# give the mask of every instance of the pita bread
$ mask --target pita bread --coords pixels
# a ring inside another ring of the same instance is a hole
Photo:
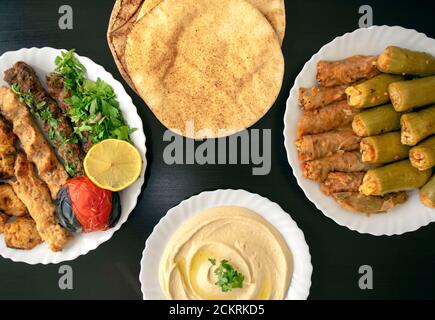
[[[160,4],[163,0],[146,0],[141,6],[140,10],[136,19],[136,21],[138,21],[144,16],[148,13],[155,7]]]
[[[137,92],[131,79],[127,72],[124,57],[127,38],[135,22],[139,20],[159,4],[163,0],[117,0],[112,11],[107,35],[108,43],[116,64],[123,78],[132,89]],[[276,32],[281,44],[284,38],[286,25],[285,8],[284,0],[246,0],[258,8],[266,17],[272,25]]]
[[[282,44],[285,34],[286,22],[285,9],[285,5],[284,0],[245,0],[253,5],[262,12],[271,24],[275,30],[279,39],[281,44]],[[146,0],[142,5],[139,13],[137,17],[137,21],[139,20],[148,13],[161,2],[164,0]]]
[[[166,127],[191,138],[209,138],[222,137],[244,129],[252,125],[265,115],[275,101],[282,85],[284,70],[284,61],[279,41],[273,28],[262,13],[244,0],[164,0],[135,24],[128,37],[125,55],[125,60],[128,72],[138,92],[156,116]],[[190,124],[194,126],[194,132],[185,127]],[[221,133],[220,129],[228,130]]]
[[[246,0],[249,2],[261,11],[272,25],[277,34],[281,44],[283,43],[284,38],[285,34],[286,24],[285,4],[284,0]]]
[[[128,22],[135,12],[141,8],[141,6],[145,0],[117,0],[112,11],[109,23],[109,32],[112,32],[118,29]]]
[[[124,79],[133,90],[135,90],[134,85],[129,76],[125,68],[124,57],[125,48],[127,37],[133,26],[142,4],[143,4],[144,0],[116,0],[110,19],[107,36],[108,43],[116,64],[120,72]]]

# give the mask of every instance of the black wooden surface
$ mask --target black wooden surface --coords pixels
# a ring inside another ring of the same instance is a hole
[[[287,0],[287,32],[283,47],[286,60],[285,79],[279,99],[267,115],[254,128],[272,128],[272,170],[269,176],[251,176],[251,167],[242,165],[208,166],[189,165],[166,166],[161,158],[165,144],[162,139],[164,129],[140,99],[125,85],[139,111],[147,138],[148,162],[146,182],[138,204],[129,219],[111,240],[101,245],[98,249],[67,264],[74,269],[74,289],[62,291],[58,287],[59,265],[33,266],[0,258],[0,299],[140,299],[139,264],[146,239],[158,221],[169,209],[188,197],[206,190],[225,188],[240,188],[260,194],[280,204],[293,218],[304,232],[310,248],[314,270],[310,299],[332,299],[435,298],[435,224],[401,236],[379,237],[358,234],[336,224],[321,213],[306,198],[293,177],[286,158],[282,134],[285,103],[294,80],[305,62],[325,44],[335,37],[358,28],[358,8],[364,4],[372,5],[374,12],[374,25],[397,25],[418,30],[435,39],[434,5],[429,1],[339,1]],[[122,79],[115,65],[106,42],[106,30],[113,2],[108,0],[70,1],[0,0],[0,54],[25,47],[76,48],[79,54],[89,57],[112,73],[118,80]],[[70,4],[74,11],[74,29],[65,31],[58,29],[58,7],[63,4]],[[358,268],[366,263],[374,268],[374,290],[361,291],[358,286]]]

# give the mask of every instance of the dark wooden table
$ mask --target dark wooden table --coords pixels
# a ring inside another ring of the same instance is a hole
[[[66,264],[72,266],[74,273],[74,290],[60,290],[58,286],[60,265],[33,266],[0,258],[0,299],[141,299],[140,285],[138,279],[141,255],[147,238],[156,224],[169,209],[188,197],[206,190],[225,188],[240,188],[260,194],[280,204],[293,218],[304,232],[310,248],[314,270],[312,278],[311,299],[435,298],[435,224],[402,236],[380,237],[359,234],[339,226],[320,212],[305,197],[292,175],[285,153],[282,134],[285,103],[294,80],[305,62],[325,44],[337,36],[358,28],[358,8],[364,4],[372,5],[375,25],[397,25],[418,30],[435,39],[434,5],[427,1],[367,1],[343,0],[337,1],[287,0],[287,33],[283,47],[286,60],[285,79],[280,96],[273,108],[254,128],[272,128],[272,172],[267,176],[252,176],[250,165],[229,165],[209,166],[189,165],[167,166],[162,159],[163,150],[167,143],[162,140],[164,129],[142,101],[125,85],[139,111],[147,138],[148,165],[145,185],[137,206],[127,221],[112,239],[88,254]],[[106,42],[106,30],[113,2],[106,0],[81,1],[75,0],[64,1],[0,0],[0,54],[25,47],[76,48],[79,54],[89,57],[112,73],[118,80],[122,79],[115,65]],[[58,9],[63,4],[70,4],[74,11],[74,30],[60,30],[58,26]],[[374,289],[362,291],[358,285],[360,265],[372,265],[374,273]]]

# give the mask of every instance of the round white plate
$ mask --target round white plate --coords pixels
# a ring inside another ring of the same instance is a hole
[[[140,178],[131,186],[120,194],[121,199],[122,211],[120,219],[117,225],[113,228],[103,232],[98,232],[86,234],[77,234],[67,245],[62,252],[52,252],[45,243],[38,246],[32,250],[19,250],[7,248],[4,242],[2,234],[0,237],[0,255],[17,262],[24,262],[30,264],[40,264],[58,263],[75,259],[79,256],[83,255],[96,248],[102,243],[110,239],[115,231],[117,231],[127,219],[130,213],[136,205],[144,179],[144,173],[147,165],[146,156],[145,136],[143,130],[143,124],[131,99],[126,92],[120,82],[114,79],[112,75],[106,71],[103,67],[98,65],[88,58],[76,55],[79,60],[87,69],[87,77],[91,80],[96,80],[100,78],[112,86],[117,96],[123,116],[130,127],[138,129],[130,136],[133,142],[140,152],[143,160],[143,166]],[[12,67],[18,61],[24,61],[33,67],[43,85],[45,85],[45,77],[55,69],[54,59],[63,51],[67,51],[47,47],[39,48],[21,49],[17,51],[7,52],[0,56],[0,86],[8,86],[3,80],[4,71]]]
[[[259,214],[275,227],[282,235],[293,255],[294,270],[290,286],[286,296],[286,300],[303,300],[308,298],[311,283],[312,265],[308,246],[305,241],[304,235],[297,225],[291,218],[289,214],[282,210],[280,206],[261,196],[242,190],[215,190],[201,193],[182,202],[174,208],[170,209],[157,225],[148,239],[147,239],[141,262],[141,269],[139,278],[144,299],[151,300],[161,300],[166,299],[160,287],[158,274],[160,260],[167,243],[179,227],[190,218],[208,208],[224,206],[237,206],[247,208]]]
[[[317,183],[304,178],[300,166],[295,145],[297,123],[302,113],[298,105],[298,88],[316,86],[316,65],[321,60],[339,60],[356,54],[373,55],[380,54],[388,45],[395,45],[419,51],[424,51],[435,55],[435,40],[430,38],[425,35],[414,30],[405,29],[401,27],[375,26],[365,29],[360,29],[337,38],[326,45],[308,61],[296,79],[288,100],[284,120],[284,128],[285,146],[289,162],[299,185],[303,190],[308,199],[314,203],[319,210],[339,224],[357,232],[371,234],[376,236],[385,235],[398,235],[408,232],[414,231],[435,221],[435,211],[424,206],[419,202],[418,192],[411,193],[409,201],[386,214],[368,216],[363,214],[356,214],[343,209],[335,201],[332,197],[327,197],[321,192]]]

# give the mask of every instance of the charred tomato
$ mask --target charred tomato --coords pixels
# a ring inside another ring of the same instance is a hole
[[[108,229],[114,227],[119,220],[121,212],[121,207],[119,194],[106,190],[100,188],[95,185],[86,177],[77,177],[67,181],[58,194],[56,200],[56,210],[57,216],[62,226],[73,232],[84,232],[103,231]]]

